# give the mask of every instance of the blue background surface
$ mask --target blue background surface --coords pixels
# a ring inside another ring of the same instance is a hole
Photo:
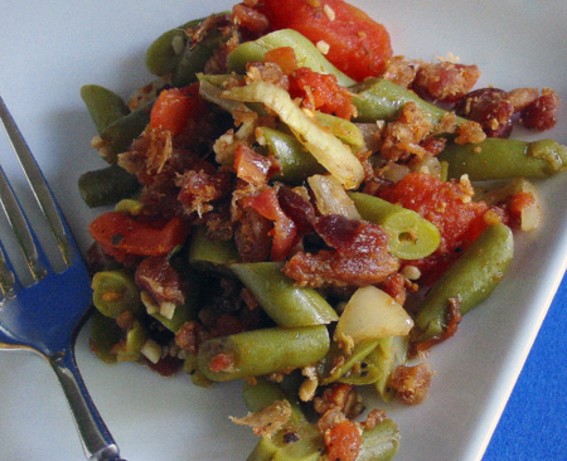
[[[482,461],[517,461],[532,460],[545,461],[552,460],[562,461],[567,459],[567,317],[566,313],[567,301],[567,276],[565,276],[532,349]]]

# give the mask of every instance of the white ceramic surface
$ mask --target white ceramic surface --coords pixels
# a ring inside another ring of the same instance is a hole
[[[160,33],[187,20],[230,7],[230,1],[157,0],[73,1],[2,0],[0,20],[0,93],[12,111],[55,192],[83,248],[90,242],[84,228],[95,215],[82,204],[75,185],[81,172],[103,166],[88,143],[95,130],[78,94],[82,83],[99,83],[127,96],[131,90],[150,80],[142,59],[146,46]],[[546,208],[542,230],[517,238],[517,256],[510,273],[489,301],[467,315],[456,337],[433,350],[430,363],[436,372],[429,399],[419,407],[386,406],[390,414],[398,423],[404,437],[397,461],[479,460],[490,437],[566,267],[567,243],[567,174],[540,184]],[[430,60],[450,52],[461,57],[461,62],[478,64],[482,71],[481,84],[509,89],[521,86],[554,87],[567,102],[567,56],[564,45],[567,2],[535,2],[518,0],[480,1],[353,1],[389,28],[396,53]],[[93,396],[128,461],[244,460],[256,441],[245,429],[231,425],[226,416],[246,413],[239,395],[239,383],[204,389],[193,386],[184,375],[168,380],[135,365],[106,366],[88,352],[87,335],[82,333],[77,346],[79,364]],[[22,353],[0,352],[0,459],[14,461],[80,460],[83,455],[66,404],[50,368],[37,357]],[[545,134],[567,143],[567,111],[561,110],[559,126]],[[11,173],[17,173],[4,138],[0,140],[0,162]]]

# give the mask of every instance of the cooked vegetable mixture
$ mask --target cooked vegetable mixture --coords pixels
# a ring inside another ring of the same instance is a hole
[[[89,229],[94,242],[88,254],[93,288],[92,350],[106,362],[137,361],[166,376],[182,370],[200,387],[241,378],[244,382],[243,397],[251,413],[231,420],[250,427],[260,439],[248,460],[386,460],[394,457],[401,438],[394,422],[379,408],[365,412],[359,388],[373,387],[380,398],[413,405],[425,399],[433,378],[424,351],[456,334],[464,314],[487,298],[504,276],[513,257],[514,233],[538,227],[540,204],[530,178],[545,178],[567,169],[567,148],[550,139],[530,142],[508,139],[515,124],[541,132],[554,126],[559,100],[550,88],[475,88],[480,68],[447,60],[428,62],[394,55],[386,28],[343,0],[246,0],[227,11],[180,25],[158,37],[146,51],[147,69],[157,77],[127,100],[98,85],[85,85],[80,91],[99,133],[91,143],[109,165],[80,177],[79,189],[89,207],[115,206],[96,217]]]

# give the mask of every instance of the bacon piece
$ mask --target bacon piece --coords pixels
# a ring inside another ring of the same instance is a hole
[[[363,221],[351,220],[339,215],[327,215],[319,218],[315,225],[315,230],[333,250],[322,250],[315,254],[300,252],[296,253],[284,266],[284,273],[302,285],[317,287],[330,285],[339,286],[351,285],[356,286],[362,286],[379,283],[398,270],[400,262],[388,252],[387,237],[380,226]]]
[[[395,390],[397,398],[404,403],[411,405],[417,404],[423,401],[427,396],[431,381],[432,376],[432,372],[427,364],[421,364],[414,366],[398,366],[392,373],[388,381],[388,385]]]
[[[414,81],[412,87],[420,96],[426,99],[442,102],[451,103],[456,101],[469,92],[474,86],[480,76],[480,71],[476,65],[468,65],[458,64],[446,61],[422,64],[418,70]]]
[[[520,116],[520,122],[524,127],[541,131],[547,130],[552,128],[555,126],[557,119],[557,113],[559,106],[559,98],[556,92],[552,89],[544,88],[541,95],[531,104],[521,111]]]
[[[234,236],[235,242],[240,258],[243,262],[258,262],[268,260],[271,252],[271,239],[269,235],[272,225],[269,220],[260,215],[254,208],[248,207],[241,211],[236,227]]]
[[[257,153],[251,148],[241,143],[236,149],[235,154],[234,168],[236,172],[237,177],[256,187],[259,187],[267,184],[268,174],[272,166],[272,163],[269,158]]]
[[[245,205],[253,208],[263,217],[273,222],[273,227],[269,233],[272,239],[271,259],[275,261],[283,260],[290,252],[293,247],[296,243],[297,231],[297,226],[283,211],[279,203],[277,195],[277,190],[273,188],[266,188],[257,195],[244,199]]]
[[[154,257],[148,257],[142,260],[136,270],[135,277],[136,284],[143,290],[149,293],[158,304],[168,302],[180,305],[185,302],[185,297],[183,289],[183,282],[179,274],[171,265],[166,256],[158,256]]]
[[[187,214],[196,213],[200,216],[213,209],[211,203],[227,196],[230,192],[231,182],[229,174],[221,171],[216,173],[211,174],[204,171],[188,170],[175,182],[181,188],[177,197],[183,206],[184,210]]]
[[[246,5],[245,2],[233,6],[232,13],[232,19],[234,23],[239,25],[242,28],[254,34],[260,34],[268,29],[269,23],[266,16],[250,6]]]

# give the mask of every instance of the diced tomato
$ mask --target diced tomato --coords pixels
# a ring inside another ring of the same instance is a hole
[[[429,281],[436,279],[459,255],[466,248],[475,240],[486,226],[484,215],[489,208],[485,202],[478,202],[472,201],[470,196],[459,182],[451,181],[445,182],[429,174],[415,173],[410,173],[397,183],[380,191],[379,195],[384,199],[415,211],[437,226],[441,234],[441,242],[439,248],[430,256],[425,259],[410,263],[419,267]]]
[[[387,60],[393,55],[389,33],[384,26],[370,18],[366,13],[342,0],[262,0],[258,6],[259,10],[267,16],[272,30],[288,28],[294,29],[301,33],[314,43],[323,42],[330,46],[326,56],[335,66],[354,79],[360,81],[367,77],[378,76],[384,71]]]
[[[272,188],[266,188],[257,195],[247,198],[246,205],[250,206],[256,210],[259,214],[273,222],[274,226],[270,233],[272,240],[271,259],[276,261],[284,259],[289,253],[296,241],[297,233],[297,226],[283,211],[279,203],[276,190]]]
[[[199,84],[195,83],[186,87],[163,90],[159,95],[152,109],[150,116],[150,127],[170,131],[173,135],[177,135],[183,132],[189,120],[194,119],[203,109],[203,102],[199,95]]]
[[[184,243],[189,231],[187,224],[180,217],[175,217],[158,227],[147,222],[140,221],[127,214],[118,212],[108,212],[101,215],[91,222],[89,229],[91,235],[106,253],[120,260],[124,259],[127,255],[146,256],[156,256],[165,255],[172,251],[175,247]]]
[[[303,103],[305,107],[316,110],[350,120],[354,114],[355,109],[352,103],[352,98],[347,89],[339,85],[337,79],[334,75],[322,74],[305,67],[301,67],[290,75],[290,93],[292,97],[299,97],[303,98]]]
[[[359,453],[362,442],[362,437],[355,423],[349,420],[345,420],[341,422],[333,425],[326,434],[325,441],[328,453],[328,457],[330,461],[355,461]]]

